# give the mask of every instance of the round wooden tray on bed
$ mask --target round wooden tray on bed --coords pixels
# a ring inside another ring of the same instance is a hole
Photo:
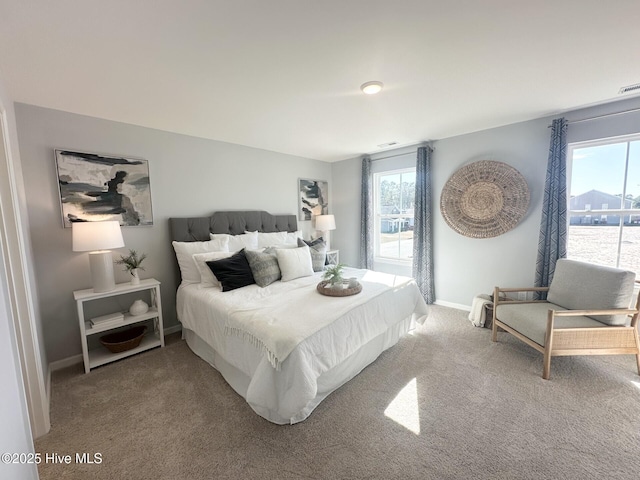
[[[354,295],[360,293],[362,290],[362,285],[358,282],[357,286],[352,288],[333,288],[328,286],[329,282],[325,280],[320,282],[317,286],[317,291],[322,294],[327,296],[331,296],[340,297]],[[343,285],[347,285],[346,281]]]

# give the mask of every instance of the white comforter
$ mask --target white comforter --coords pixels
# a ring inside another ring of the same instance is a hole
[[[346,269],[346,276],[358,277],[363,286],[363,293],[348,297],[325,297],[316,292],[315,287],[321,279],[321,273],[287,282],[276,282],[263,289],[254,285],[224,293],[212,288],[201,288],[197,285],[181,286],[178,291],[177,302],[178,317],[184,326],[193,331],[219,353],[225,361],[245,373],[250,379],[245,399],[256,412],[273,421],[265,412],[277,412],[277,416],[295,422],[307,417],[305,408],[318,394],[318,377],[339,364],[368,342],[408,317],[418,320],[427,314],[426,305],[413,279],[364,270]]]

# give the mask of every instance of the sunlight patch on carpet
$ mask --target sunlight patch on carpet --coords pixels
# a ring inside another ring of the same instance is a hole
[[[415,377],[402,389],[384,411],[385,416],[417,435],[420,435],[420,423],[418,401],[417,382]]]
[[[640,388],[640,382],[632,381],[630,382],[635,385],[639,390]]]

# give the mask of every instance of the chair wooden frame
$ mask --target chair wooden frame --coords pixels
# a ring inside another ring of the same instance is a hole
[[[640,293],[636,301],[635,309],[577,310],[548,310],[545,337],[545,346],[540,345],[502,322],[497,317],[498,304],[548,303],[544,300],[521,301],[517,300],[500,300],[500,293],[504,294],[520,292],[547,292],[549,287],[513,288],[506,288],[494,287],[494,300],[492,334],[492,341],[497,343],[497,334],[499,328],[513,335],[520,340],[543,354],[543,368],[542,379],[550,379],[551,356],[635,354],[638,372],[640,376],[640,338],[638,334],[638,316],[640,309]],[[554,328],[555,317],[606,315],[622,315],[631,316],[630,326],[612,326],[592,328]]]

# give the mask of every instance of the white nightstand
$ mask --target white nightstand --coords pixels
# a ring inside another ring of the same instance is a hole
[[[139,286],[128,283],[117,284],[114,290],[107,292],[97,293],[90,289],[73,291],[76,302],[81,336],[85,373],[89,373],[89,369],[127,357],[158,346],[164,347],[163,324],[160,291],[160,282],[154,278],[141,280]],[[124,311],[124,319],[116,325],[100,326],[92,326],[89,318],[85,318],[84,309],[85,302],[138,292],[150,291],[151,299],[151,304],[147,313],[140,315],[134,316]],[[93,335],[110,331],[126,326],[143,322],[153,320],[153,332],[147,332],[138,347],[119,353],[112,353],[102,345],[89,349],[88,338]]]
[[[326,254],[328,263],[333,265],[337,265],[339,262],[339,250],[328,250]]]

